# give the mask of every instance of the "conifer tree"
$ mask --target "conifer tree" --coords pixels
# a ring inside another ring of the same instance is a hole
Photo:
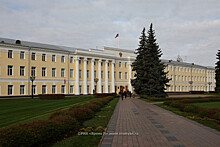
[[[133,69],[136,73],[135,74],[135,78],[131,81],[132,85],[135,89],[135,92],[143,97],[147,98],[148,97],[164,97],[168,95],[165,92],[165,86],[168,86],[169,79],[166,76],[167,72],[164,72],[165,67],[166,67],[161,61],[159,58],[162,56],[162,52],[159,46],[156,42],[152,23],[148,32],[148,36],[145,35],[145,27],[143,30],[140,39],[139,43],[139,47],[136,51],[137,56],[135,61],[132,65]]]
[[[219,49],[217,55],[216,53],[217,59],[216,57],[217,61],[215,69],[215,73],[216,85],[215,90],[216,92],[220,92],[220,51]]]

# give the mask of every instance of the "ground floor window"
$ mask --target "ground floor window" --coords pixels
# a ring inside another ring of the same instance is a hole
[[[70,85],[70,92],[72,95],[74,87],[73,85]]]
[[[79,92],[81,95],[82,91],[82,87],[83,86],[79,85]]]
[[[65,85],[62,85],[61,88],[61,93],[64,94],[65,94]]]
[[[52,85],[52,94],[56,94],[56,85]]]
[[[13,93],[13,85],[8,85],[8,95],[12,95]]]
[[[25,85],[20,85],[20,95],[24,95],[25,93]]]
[[[87,93],[91,92],[89,90],[90,86],[88,84],[87,87]]]
[[[36,85],[32,85],[32,88],[33,94],[36,94]]]
[[[46,85],[42,85],[42,94],[46,94]]]
[[[101,89],[102,94],[104,91],[104,86],[102,84]]]
[[[108,93],[110,93],[110,85],[108,85]]]

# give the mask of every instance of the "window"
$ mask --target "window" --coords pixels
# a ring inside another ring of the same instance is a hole
[[[96,70],[94,70],[94,78],[96,78]]]
[[[185,76],[185,80],[187,83],[187,76]]]
[[[52,62],[56,62],[56,55],[52,55]]]
[[[65,61],[65,57],[63,55],[61,58],[61,62],[64,63]]]
[[[42,67],[42,77],[45,77],[46,75],[46,67]]]
[[[103,73],[103,71],[101,71],[101,78],[104,78]]]
[[[175,74],[175,81],[177,81],[177,76]]]
[[[82,72],[83,71],[79,70],[79,78],[82,78]]]
[[[8,58],[12,58],[13,57],[12,54],[13,51],[12,50],[8,50]]]
[[[122,74],[123,73],[119,72],[119,79],[122,79]]]
[[[36,60],[36,54],[34,53],[32,53],[31,58],[32,60]]]
[[[101,66],[103,66],[103,60],[101,63]]]
[[[61,93],[64,94],[65,94],[65,85],[62,85],[61,88]]]
[[[52,85],[52,94],[56,94],[56,85]]]
[[[73,74],[73,69],[70,69],[70,78],[73,78],[74,72]]]
[[[113,63],[114,67],[115,69],[115,63]]]
[[[127,79],[127,72],[125,72],[125,79]]]
[[[24,54],[25,56],[24,51],[21,51],[20,54],[20,59],[24,59],[25,58]]]
[[[42,85],[42,94],[46,94],[46,85]]]
[[[87,65],[89,65],[89,61],[87,59]]]
[[[199,75],[197,78],[199,82]]]
[[[82,91],[82,87],[83,86],[79,85],[79,92],[81,95]]]
[[[108,71],[108,79],[110,79],[110,71]]]
[[[65,69],[63,67],[61,70],[61,77],[65,77]]]
[[[79,59],[79,64],[81,64],[81,59]]]
[[[24,95],[25,93],[25,85],[20,85],[20,95]]]
[[[110,63],[108,63],[108,68],[110,65]]]
[[[94,65],[96,65],[96,61],[94,61]]]
[[[87,86],[87,93],[89,93],[89,88],[90,88],[88,84]]]
[[[31,76],[34,77],[36,76],[36,67],[31,67]]]
[[[74,86],[72,85],[70,85],[70,93],[72,94],[74,91]]]
[[[13,66],[12,65],[8,65],[8,76],[12,76],[13,74]]]
[[[119,67],[121,67],[121,62],[119,62]]]
[[[42,54],[42,61],[46,61],[46,54]]]
[[[102,84],[101,89],[101,93],[105,92],[104,91],[104,86]]]
[[[8,85],[8,95],[12,95],[13,93],[13,85]]]
[[[87,78],[89,78],[89,70],[87,70]]]
[[[114,80],[116,77],[116,72],[114,72]]]
[[[110,93],[110,85],[108,85],[108,93]]]
[[[52,68],[52,77],[56,77],[56,68]]]
[[[125,68],[127,68],[127,62],[125,62]]]
[[[180,74],[178,77],[178,81],[180,81]]]
[[[184,81],[184,76],[182,76],[182,81]]]
[[[20,76],[25,76],[25,66],[20,66]]]
[[[33,94],[36,94],[36,85],[32,85]]]
[[[73,57],[70,57],[70,63],[73,63]]]

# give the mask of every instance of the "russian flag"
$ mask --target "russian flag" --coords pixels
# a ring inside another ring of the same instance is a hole
[[[115,38],[119,37],[119,34],[116,34]]]

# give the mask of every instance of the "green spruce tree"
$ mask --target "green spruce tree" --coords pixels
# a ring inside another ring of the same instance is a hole
[[[167,72],[164,72],[165,67],[166,67],[161,61],[159,58],[162,56],[162,52],[157,43],[156,44],[155,33],[153,29],[152,30],[153,25],[151,24],[148,32],[148,36],[145,35],[145,28],[143,29],[142,34],[140,38],[139,47],[136,51],[137,56],[135,62],[133,62],[133,69],[136,73],[135,75],[135,79],[131,80],[132,85],[135,89],[135,92],[143,97],[147,98],[148,97],[166,97],[167,95],[165,92],[165,86],[168,86],[169,79],[166,76]]]
[[[216,53],[217,59],[216,57],[217,61],[215,69],[215,73],[216,85],[215,90],[216,92],[220,92],[220,51],[219,49],[217,55]]]

